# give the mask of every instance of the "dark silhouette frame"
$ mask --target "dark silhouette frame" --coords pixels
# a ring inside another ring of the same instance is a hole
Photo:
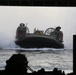
[[[63,7],[75,7],[76,5],[76,1],[74,0],[0,0],[0,6],[48,6],[46,7],[50,6],[51,8],[51,6],[58,7],[56,6],[60,7],[62,6]],[[75,40],[76,42],[76,35],[73,35],[73,73],[76,74],[76,45],[75,47],[76,43]]]

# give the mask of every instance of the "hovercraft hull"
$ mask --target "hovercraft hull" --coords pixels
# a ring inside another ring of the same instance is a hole
[[[41,37],[25,37],[24,39],[18,40],[15,41],[16,44],[23,48],[64,48],[64,45],[63,44],[59,42],[54,39]]]

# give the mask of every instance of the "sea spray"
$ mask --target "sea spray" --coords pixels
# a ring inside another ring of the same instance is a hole
[[[0,48],[16,48],[17,46],[14,41],[14,39],[12,39],[9,37],[5,35],[1,34],[0,35]]]

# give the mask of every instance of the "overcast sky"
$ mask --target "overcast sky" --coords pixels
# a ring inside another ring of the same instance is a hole
[[[21,7],[13,6],[14,7],[10,6],[0,6],[0,36],[1,34],[0,41],[0,45],[6,44],[7,43],[3,43],[7,41],[8,43],[10,39],[14,41],[15,37],[16,29],[19,25],[21,23],[26,23],[24,24],[28,23],[28,25],[27,25],[31,33],[32,31],[33,33],[34,28],[39,28],[37,29],[44,30],[44,32],[47,28],[52,27],[61,26],[62,29],[60,30],[63,31],[64,37],[64,42],[63,42],[66,48],[72,48],[73,46],[73,35],[76,34],[76,7],[28,7],[24,6],[26,7],[23,7],[19,6]]]

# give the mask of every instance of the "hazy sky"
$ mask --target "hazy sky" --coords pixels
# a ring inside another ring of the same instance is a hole
[[[76,34],[76,7],[25,7],[27,6],[23,7],[7,6],[0,6],[0,36],[1,34],[0,41],[0,45],[7,44],[7,41],[9,44],[9,40],[13,40],[14,42],[15,37],[16,29],[19,25],[21,23],[26,23],[24,24],[28,23],[28,25],[30,32],[33,32],[34,28],[39,28],[37,29],[44,30],[44,32],[47,28],[52,27],[61,26],[62,29],[60,30],[63,31],[64,37],[64,42],[63,42],[66,48],[72,48],[73,46],[73,35]]]

